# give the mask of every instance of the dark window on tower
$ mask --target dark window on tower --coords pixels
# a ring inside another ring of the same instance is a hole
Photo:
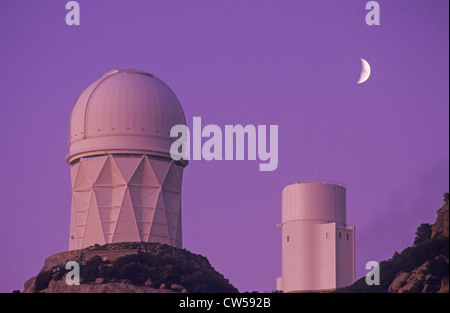
[[[349,234],[346,235],[348,241],[349,238]]]
[[[339,232],[339,239],[341,239],[341,232]]]
[[[287,236],[287,242],[289,242],[289,236]]]

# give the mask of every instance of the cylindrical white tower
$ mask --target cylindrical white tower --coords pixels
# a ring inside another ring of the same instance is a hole
[[[178,247],[182,247],[181,218],[181,189],[183,168],[187,165],[187,161],[173,161],[170,155],[170,147],[175,138],[170,138],[170,131],[173,126],[179,124],[186,125],[184,112],[176,96],[166,84],[151,74],[137,70],[126,69],[110,71],[86,88],[78,98],[71,113],[70,124],[69,153],[66,159],[71,168],[72,186],[72,202],[70,228],[69,250],[80,249],[96,244],[123,242],[159,242]]]
[[[285,187],[282,193],[282,221],[281,225],[282,233],[282,277],[277,279],[277,289],[286,292],[327,291],[354,283],[355,269],[354,226],[346,226],[346,189],[341,185],[326,183],[297,183]]]

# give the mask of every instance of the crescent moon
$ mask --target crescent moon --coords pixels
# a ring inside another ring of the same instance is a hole
[[[357,83],[358,84],[364,83],[369,78],[371,71],[371,69],[369,63],[365,60],[361,58],[362,66],[360,77]]]

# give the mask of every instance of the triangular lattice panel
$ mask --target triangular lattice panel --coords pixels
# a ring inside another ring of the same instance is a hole
[[[109,155],[83,159],[78,163],[71,167],[73,188],[72,201],[70,250],[80,249],[91,245],[126,241],[137,242],[158,242],[181,247],[181,190],[182,168],[178,166],[171,160],[158,160],[145,156],[139,157],[122,155],[118,156]]]

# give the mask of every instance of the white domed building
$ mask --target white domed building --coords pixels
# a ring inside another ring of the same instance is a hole
[[[125,69],[111,71],[107,73],[84,90],[78,98],[73,108],[70,119],[69,153],[65,161],[70,165],[72,181],[72,202],[70,228],[69,250],[82,249],[91,245],[124,242],[159,242],[182,248],[181,215],[181,190],[183,169],[188,164],[186,160],[174,161],[170,155],[170,146],[176,138],[170,138],[170,129],[177,124],[187,125],[183,110],[174,92],[162,81],[149,73],[137,70]]]

